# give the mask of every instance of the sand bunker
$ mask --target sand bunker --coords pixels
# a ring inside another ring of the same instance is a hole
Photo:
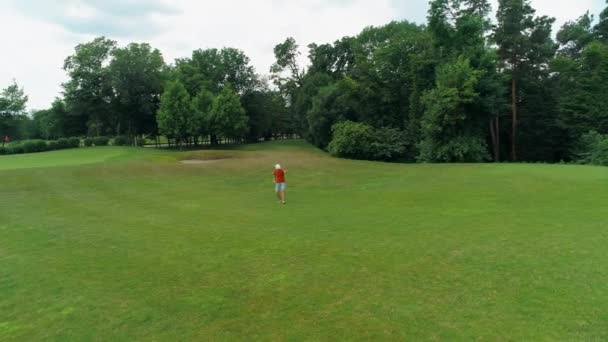
[[[222,159],[214,159],[212,160],[183,160],[179,162],[182,164],[189,165],[193,165],[208,164],[216,162]]]

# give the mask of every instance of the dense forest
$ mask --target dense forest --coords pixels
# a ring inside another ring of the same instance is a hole
[[[356,36],[343,38],[331,44],[309,44],[308,66],[298,65],[300,46],[291,37],[274,47],[276,61],[267,78],[257,74],[244,52],[234,48],[195,50],[191,56],[167,64],[160,51],[145,43],[133,43],[120,48],[115,41],[103,37],[78,45],[62,66],[69,77],[62,94],[48,109],[26,113],[27,95],[15,82],[0,93],[0,135],[15,139],[116,136],[128,139],[168,137],[178,144],[188,143],[255,142],[283,136],[298,135],[337,156],[349,158],[394,161],[445,162],[518,161],[574,161],[608,165],[608,6],[597,18],[589,12],[567,23],[554,35],[552,29],[555,19],[537,15],[529,0],[500,0],[494,20],[489,0],[431,0],[427,24],[419,25],[405,21],[365,29]]]

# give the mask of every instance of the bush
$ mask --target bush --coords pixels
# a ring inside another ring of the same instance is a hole
[[[59,145],[57,141],[49,141],[48,144],[48,150],[50,151],[57,150],[59,149]]]
[[[12,144],[7,147],[6,146],[6,150],[7,154],[20,154],[25,153],[23,146],[21,143],[15,143],[17,144]]]
[[[407,138],[405,132],[392,128],[381,128],[374,130],[374,141],[371,147],[373,153],[372,158],[374,160],[381,160],[388,161],[406,158],[408,153]],[[412,157],[409,159],[413,159],[413,155]]]
[[[340,157],[358,159],[391,161],[392,160],[403,159],[407,153],[407,140],[404,132],[391,128],[374,128],[368,125],[349,121],[345,121],[337,124],[332,128],[333,136],[328,148],[330,154]]]
[[[136,142],[136,146],[143,147],[144,147],[146,143],[146,139],[142,138],[137,138],[135,142]]]
[[[4,155],[7,154],[6,148],[4,146],[0,146],[0,155]]]
[[[76,148],[80,147],[81,142],[80,138],[74,137],[72,137],[68,139],[69,145],[72,148]]]
[[[89,147],[93,146],[94,142],[94,139],[90,138],[85,138],[84,141],[84,145],[85,147]]]
[[[97,137],[93,139],[93,141],[95,146],[108,146],[109,142],[109,138],[105,137]]]
[[[574,158],[577,163],[608,166],[608,135],[603,135],[593,131],[591,131],[580,138],[573,151]]]
[[[349,121],[345,121],[334,125],[332,129],[333,137],[328,146],[328,151],[333,155],[339,157],[358,159],[368,159],[371,154],[370,148],[374,140],[372,127],[362,123],[357,123]]]
[[[130,139],[126,136],[118,136],[114,138],[113,145],[116,146],[125,146],[129,145],[129,143]]]
[[[65,138],[61,138],[56,141],[57,143],[57,148],[55,148],[59,150],[63,149],[67,149],[70,148],[70,144],[69,140]]]
[[[458,136],[445,143],[439,143],[431,139],[424,139],[419,145],[420,154],[417,161],[424,162],[466,163],[475,162],[481,162],[488,161],[490,158],[486,142],[478,138],[470,136]]]
[[[48,150],[48,147],[46,141],[40,140],[28,140],[20,143],[21,146],[23,150],[22,154],[23,153],[30,153],[43,152]]]

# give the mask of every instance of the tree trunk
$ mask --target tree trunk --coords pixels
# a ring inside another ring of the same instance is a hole
[[[489,123],[490,125],[490,131],[492,143],[493,157],[495,162],[497,162],[496,147],[497,146],[496,137],[497,135],[495,131],[495,118],[491,118]]]
[[[500,162],[500,131],[499,116],[496,117],[490,120],[490,129],[493,148],[493,153],[494,161],[496,162]]]
[[[500,162],[500,116],[497,116],[496,119],[496,143],[496,162]]]
[[[512,161],[517,161],[517,153],[516,149],[517,143],[516,144],[517,134],[518,115],[517,104],[517,82],[513,74],[512,85],[512,125],[511,148],[511,157]]]

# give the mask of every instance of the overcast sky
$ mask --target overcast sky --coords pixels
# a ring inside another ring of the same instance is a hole
[[[405,19],[420,23],[424,23],[429,0],[223,0],[219,1],[203,0],[0,0],[0,88],[4,88],[15,78],[30,97],[29,109],[46,108],[61,91],[61,83],[67,79],[62,68],[64,59],[72,53],[75,45],[101,35],[117,40],[121,45],[131,42],[149,42],[152,46],[161,50],[167,62],[172,62],[175,58],[189,56],[193,49],[228,46],[243,49],[250,58],[258,73],[266,75],[273,60],[272,47],[292,35],[302,47],[314,42],[320,43],[331,42],[344,36],[353,35],[370,25],[381,25],[393,20]],[[531,0],[538,14],[557,17],[557,26],[581,15],[588,10],[597,15],[605,5],[604,0]]]

